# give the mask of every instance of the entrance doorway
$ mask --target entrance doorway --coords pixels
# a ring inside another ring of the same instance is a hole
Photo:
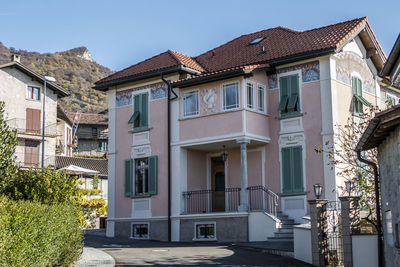
[[[224,212],[225,210],[225,166],[224,162],[221,157],[214,157],[212,158],[211,159],[211,172],[212,196],[212,211],[215,212]]]

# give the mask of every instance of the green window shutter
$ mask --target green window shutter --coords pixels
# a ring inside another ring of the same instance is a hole
[[[152,156],[148,158],[149,170],[149,178],[148,182],[149,186],[149,190],[148,191],[150,195],[154,195],[157,194],[157,175],[158,171],[157,156]]]
[[[102,143],[100,140],[98,143],[98,150],[96,151],[100,152],[102,148]]]
[[[125,162],[125,183],[124,188],[126,198],[127,197],[131,197],[132,193],[133,172],[133,168],[134,160],[132,159],[126,159]]]
[[[302,159],[302,147],[300,146],[296,146],[298,147],[293,147],[291,153],[292,164],[293,180],[293,191],[296,192],[303,192],[303,180]]]
[[[300,110],[299,107],[299,75],[295,74],[297,75],[293,75],[289,76],[290,82],[290,99],[292,99],[292,102],[289,101],[288,108],[290,110],[289,112],[299,111]]]
[[[140,126],[140,116],[141,118],[140,109],[141,104],[140,101],[140,95],[136,94],[135,96],[134,94],[134,110],[132,118],[133,120],[133,128],[141,127]]]
[[[291,148],[282,148],[282,174],[282,185],[283,183],[282,190],[284,192],[290,192],[292,191],[292,187],[291,168],[291,158],[290,160],[291,152]]]
[[[141,113],[140,120],[140,127],[148,127],[148,94],[147,92],[140,95],[141,99],[141,103],[140,112]]]
[[[278,108],[281,113],[285,113],[287,107],[288,99],[289,101],[289,96],[288,77],[280,77],[279,83],[280,85],[280,101],[279,106]]]

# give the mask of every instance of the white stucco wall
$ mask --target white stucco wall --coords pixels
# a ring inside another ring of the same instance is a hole
[[[272,237],[277,230],[277,225],[279,222],[271,216],[266,214],[263,212],[251,212],[248,217],[249,231],[249,241],[266,241],[268,237]]]
[[[353,267],[374,267],[378,266],[378,258],[377,239],[377,235],[353,235],[352,238],[353,263]]]
[[[312,264],[312,258],[311,237],[311,228],[308,226],[302,225],[304,226],[295,226],[293,230],[294,230],[294,257],[299,260]]]

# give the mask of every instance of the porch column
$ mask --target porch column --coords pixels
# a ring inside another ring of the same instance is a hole
[[[249,210],[248,195],[248,189],[247,191],[248,183],[247,162],[247,146],[250,142],[251,141],[247,138],[240,138],[242,139],[237,139],[237,143],[240,144],[241,148],[241,193],[240,206],[238,207],[238,211],[241,212],[246,212]]]

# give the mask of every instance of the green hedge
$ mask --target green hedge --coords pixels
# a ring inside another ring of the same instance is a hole
[[[80,226],[78,217],[74,207],[65,203],[48,205],[35,202],[21,201],[12,201],[5,198],[0,198],[0,266],[67,266],[79,258],[83,245],[83,231]]]

